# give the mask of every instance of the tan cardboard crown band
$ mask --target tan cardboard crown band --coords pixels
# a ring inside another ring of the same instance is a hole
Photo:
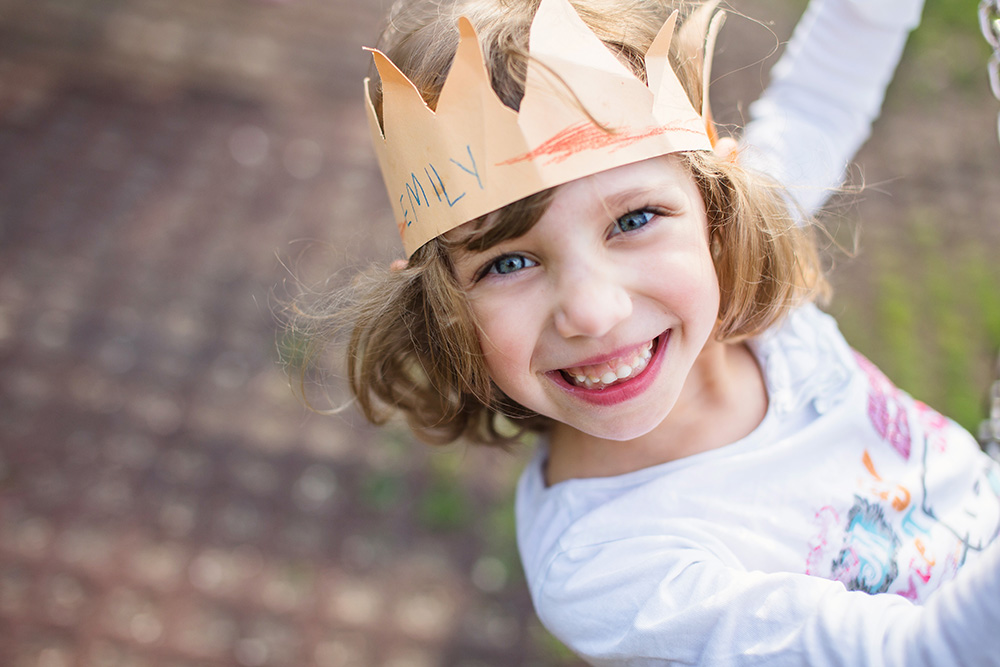
[[[677,12],[666,21],[645,56],[648,86],[618,61],[582,20],[567,0],[542,0],[531,25],[525,93],[518,113],[502,103],[493,91],[476,32],[467,17],[459,18],[460,42],[434,112],[426,105],[414,84],[380,51],[371,50],[382,81],[383,122],[380,127],[366,78],[365,95],[374,146],[407,256],[431,239],[462,224],[537,192],[615,167],[674,152],[710,149],[707,96],[712,43],[721,23],[721,12],[711,22],[704,50],[702,115],[695,111],[667,59]],[[704,25],[699,39],[706,39]]]

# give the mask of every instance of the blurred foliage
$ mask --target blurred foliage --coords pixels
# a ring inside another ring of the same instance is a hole
[[[907,87],[927,101],[940,99],[942,92],[980,95],[987,84],[985,66],[990,51],[980,32],[977,10],[979,0],[957,0],[946,2],[926,2],[920,26],[911,36],[904,59],[900,68],[899,85]]]
[[[418,507],[418,514],[421,525],[425,528],[434,531],[460,530],[467,526],[471,520],[471,514],[467,505],[465,493],[461,486],[453,481],[438,478],[422,493]]]
[[[461,530],[468,527],[473,519],[469,498],[461,478],[457,457],[436,455],[430,458],[431,463],[427,486],[422,490],[417,507],[418,519],[423,527],[432,531],[444,531]]]
[[[372,472],[366,476],[361,485],[360,496],[361,502],[367,507],[380,512],[386,511],[403,501],[407,485],[405,476],[400,474],[377,472]]]
[[[565,665],[577,665],[579,660],[563,643],[548,632],[537,620],[530,628],[532,641],[541,651],[546,665],[552,666]]]
[[[508,575],[508,584],[524,586],[524,575],[517,546],[514,501],[515,482],[512,478],[506,497],[488,507],[487,514],[475,522],[486,552],[504,566]]]
[[[965,37],[979,38],[979,29],[977,15],[979,0],[950,0],[946,2],[926,1],[920,27],[915,33],[913,37],[914,46],[919,49],[926,45],[939,44],[949,39]]]
[[[992,369],[982,361],[992,359],[1000,345],[1000,264],[989,248],[970,240],[953,247],[946,244],[945,231],[937,221],[945,219],[942,211],[914,211],[898,243],[872,243],[867,258],[875,270],[870,291],[874,296],[874,318],[841,316],[841,310],[865,312],[865,307],[852,293],[838,293],[836,314],[847,339],[871,358],[898,386],[975,432],[985,413],[985,393]]]

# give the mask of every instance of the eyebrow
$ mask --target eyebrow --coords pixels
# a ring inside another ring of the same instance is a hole
[[[630,207],[635,201],[644,199],[651,204],[654,198],[659,199],[674,198],[683,193],[683,189],[673,183],[660,183],[645,186],[629,187],[601,197],[604,208],[612,211]]]

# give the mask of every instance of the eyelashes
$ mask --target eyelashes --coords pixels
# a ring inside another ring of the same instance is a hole
[[[492,258],[481,266],[474,274],[472,282],[476,283],[491,275],[506,277],[524,270],[538,265],[537,261],[521,253],[505,253]],[[630,211],[616,219],[607,233],[607,239],[614,237],[635,232],[644,228],[658,216],[669,216],[670,213],[654,207],[644,207]]]
[[[504,275],[508,275],[532,266],[536,265],[537,263],[523,255],[517,254],[506,254],[498,257],[485,264],[476,274],[475,279],[477,282],[490,274]]]
[[[650,222],[657,213],[647,208],[631,211],[622,216],[615,221],[615,228],[612,232],[612,235],[634,231],[643,227]]]

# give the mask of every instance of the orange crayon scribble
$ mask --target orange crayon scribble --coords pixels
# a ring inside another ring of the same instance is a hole
[[[926,548],[922,541],[918,537],[914,542],[917,549],[923,559],[931,566],[936,565],[936,559],[932,559],[927,556],[926,552]]]
[[[897,492],[892,499],[892,507],[897,511],[902,511],[908,507],[911,499],[911,494],[907,488],[897,484],[895,488]],[[863,455],[862,461],[866,469],[869,473],[876,481],[880,482],[884,481],[875,469],[873,462],[867,449]],[[882,500],[889,500],[889,492],[884,490],[871,489],[873,493]]]
[[[882,481],[881,477],[880,477],[876,471],[872,460],[869,453],[866,449],[863,455],[863,463],[868,471],[872,476],[872,477],[878,481]]]
[[[569,126],[541,144],[537,148],[499,163],[504,166],[526,161],[533,161],[545,158],[552,163],[562,162],[576,154],[584,151],[610,148],[615,149],[627,146],[648,138],[671,132],[681,131],[702,134],[701,132],[671,124],[653,128],[641,133],[618,132],[602,128],[589,121],[583,121],[577,124]]]
[[[898,511],[902,511],[910,504],[911,495],[907,488],[897,484],[897,490],[901,493],[893,499],[892,504],[893,508]]]

